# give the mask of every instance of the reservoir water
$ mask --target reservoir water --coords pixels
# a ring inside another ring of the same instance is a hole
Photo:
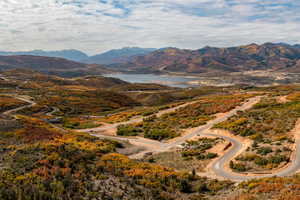
[[[113,74],[104,74],[103,76],[116,78],[132,83],[153,83],[166,85],[175,87],[179,87],[183,88],[199,86],[194,84],[192,82],[200,79],[195,77],[181,76],[166,75],[148,74],[127,74],[115,73]]]

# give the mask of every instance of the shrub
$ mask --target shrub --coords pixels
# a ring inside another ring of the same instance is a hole
[[[146,131],[144,136],[147,138],[148,138],[156,140],[160,140],[173,138],[179,135],[175,132],[171,130],[167,129],[160,129],[156,128],[154,129],[150,129]]]
[[[204,154],[199,154],[201,155],[197,155],[196,158],[199,160],[203,160],[207,158]]]
[[[239,172],[243,172],[247,170],[247,168],[245,164],[239,163],[235,163],[232,161],[230,161],[230,168]]]
[[[153,122],[157,119],[156,115],[152,115],[152,116],[147,117],[143,119],[143,122]]]
[[[215,153],[208,153],[206,156],[207,159],[212,159],[217,157],[219,155]]]
[[[282,155],[274,155],[276,156],[271,156],[269,159],[269,163],[277,164],[281,164],[279,163],[287,161],[289,160],[286,156]]]
[[[267,165],[269,161],[267,161],[269,160],[261,157],[257,157],[254,162],[256,162],[254,163],[260,166],[264,166]]]
[[[117,135],[122,136],[135,136],[139,134],[140,132],[141,134],[141,130],[140,129],[130,125],[121,125],[117,127]]]
[[[196,190],[200,193],[205,193],[210,191],[208,187],[207,188],[207,184],[203,183],[199,183],[196,187]]]
[[[142,113],[142,116],[149,116],[154,114],[158,111],[156,110],[148,110],[150,111],[146,111]]]
[[[190,193],[191,191],[191,186],[188,182],[188,181],[183,179],[183,180],[180,181],[179,186],[180,191],[184,193]]]
[[[247,154],[246,155],[237,157],[236,160],[243,161],[251,161],[255,160],[258,156],[255,154],[249,154],[251,153]]]
[[[257,153],[261,155],[266,155],[274,151],[269,147],[262,147],[257,149]]]
[[[257,148],[258,147],[258,143],[256,141],[254,142],[253,142],[252,146],[253,148]]]
[[[218,124],[214,127],[223,128],[229,130],[238,135],[245,136],[245,137],[250,136],[249,138],[254,140],[258,142],[264,141],[264,143],[270,143],[274,140],[277,141],[290,140],[285,133],[287,133],[294,128],[295,124],[298,119],[300,115],[300,102],[295,101],[283,104],[279,104],[275,99],[270,98],[266,98],[261,100],[262,101],[246,112],[238,113],[234,116],[225,121]]]

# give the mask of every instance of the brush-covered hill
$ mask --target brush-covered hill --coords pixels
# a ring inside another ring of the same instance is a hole
[[[114,91],[147,91],[165,90],[176,89],[171,87],[157,84],[137,83],[130,83],[116,78],[108,77],[104,77],[100,75],[91,75],[79,77],[69,78],[65,78],[58,76],[41,73],[40,72],[28,69],[14,69],[12,70],[8,70],[0,73],[0,78],[6,77],[5,79],[12,81],[16,84],[19,84],[19,87],[29,88],[34,87],[44,88],[46,87],[53,86],[51,87],[57,86],[73,88],[90,90],[99,89],[110,89]]]
[[[240,72],[254,70],[268,70],[290,72],[300,72],[300,49],[298,45],[290,45],[282,43],[277,44],[271,43],[266,43],[261,45],[253,44],[235,47],[225,48],[206,47],[198,50],[186,50],[174,48],[169,48],[158,50],[143,56],[138,56],[123,66],[123,69],[128,69],[132,71],[159,72],[176,72],[199,73],[224,72]]]
[[[62,58],[48,57],[40,56],[20,55],[15,56],[0,56],[0,71],[15,69],[19,68],[22,69],[29,69],[38,71],[50,74],[55,74],[65,76],[79,76],[91,74],[99,74],[110,71],[104,67],[100,65],[89,65],[69,60]]]

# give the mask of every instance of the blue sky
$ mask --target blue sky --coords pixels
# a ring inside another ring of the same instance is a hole
[[[0,0],[0,49],[14,51],[38,49],[52,50],[69,49],[78,49],[93,54],[116,48],[127,46],[154,47],[165,47],[172,46],[181,48],[196,49],[207,45],[222,47],[233,46],[251,43],[277,42],[300,43],[300,1],[296,0]]]

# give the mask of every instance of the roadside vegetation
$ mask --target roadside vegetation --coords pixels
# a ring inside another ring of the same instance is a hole
[[[131,107],[139,105],[139,104],[127,96],[116,93],[109,91],[102,90],[88,91],[64,90],[56,90],[49,93],[42,94],[37,98],[37,102],[41,105],[45,105],[53,107],[57,107],[65,115],[98,115],[125,107]]]
[[[172,89],[155,85],[132,85],[121,86],[124,82],[118,80],[99,77],[89,77],[74,79],[66,79],[19,70],[5,74],[10,78],[15,77],[10,81],[0,80],[0,93],[11,93],[31,96],[39,104],[18,112],[18,120],[8,119],[15,122],[16,126],[0,132],[0,199],[8,200],[23,199],[75,200],[90,199],[173,200],[229,199],[262,200],[276,199],[285,200],[299,199],[300,176],[256,179],[236,185],[229,181],[220,181],[197,176],[218,154],[216,148],[224,149],[224,141],[218,138],[202,138],[188,142],[175,151],[150,156],[141,161],[131,159],[116,152],[126,152],[126,146],[119,142],[97,138],[85,133],[74,132],[57,128],[46,120],[53,118],[62,119],[58,125],[74,129],[99,126],[103,123],[112,123],[125,121],[139,115],[147,116],[142,123],[119,127],[118,135],[138,135],[158,140],[163,140],[176,137],[188,128],[199,126],[214,118],[217,113],[229,111],[256,94],[237,93],[242,87],[206,87],[198,89]],[[259,91],[271,95],[246,112],[242,112],[215,127],[226,129],[237,135],[247,137],[253,140],[253,145],[229,164],[237,172],[259,171],[263,172],[283,166],[288,162],[294,145],[294,138],[290,131],[295,127],[296,122],[300,115],[300,103],[299,86],[278,86],[266,88],[243,87],[247,91]],[[27,104],[16,99],[0,95],[0,113]],[[156,117],[152,115],[159,111],[199,97],[200,102],[179,109],[175,112]],[[276,101],[278,94],[287,96],[287,102],[281,103]],[[4,115],[1,119],[7,120]]]
[[[29,103],[20,100],[13,97],[5,96],[0,94],[0,113],[9,110],[22,106],[26,105]]]
[[[98,198],[102,199],[115,198],[138,199],[173,199],[179,197],[214,195],[221,191],[231,187],[231,183],[224,181],[217,181],[199,177],[195,175],[184,172],[178,172],[173,169],[164,167],[158,165],[140,162],[131,160],[125,156],[115,153],[117,148],[124,147],[121,143],[106,140],[102,140],[84,133],[62,132],[35,118],[23,117],[21,119],[23,127],[11,132],[1,132],[0,155],[1,162],[0,175],[0,199],[32,199],[36,198],[43,199],[89,199]]]
[[[192,171],[197,172],[203,172],[209,163],[215,158],[219,156],[217,152],[221,150],[215,148],[216,145],[218,145],[218,148],[223,149],[225,148],[226,144],[224,140],[220,138],[216,138],[212,137],[208,138],[206,137],[202,137],[197,139],[188,141],[173,151],[164,152],[147,156],[142,160],[152,163],[160,164],[161,165],[174,168],[178,170]]]
[[[173,112],[165,114],[159,117],[153,115],[144,119],[143,123],[126,125],[119,126],[117,134],[124,136],[141,135],[147,138],[157,140],[161,140],[174,138],[182,134],[183,130],[189,128],[200,126],[206,124],[206,122],[215,118],[215,114],[219,113],[223,113],[229,111],[239,105],[247,99],[254,96],[253,95],[243,94],[236,94],[232,95],[212,95],[200,98],[199,102],[188,105],[184,107],[180,108]]]
[[[245,182],[243,182],[239,185],[240,193],[236,195],[232,195],[232,199],[252,199],[267,200],[271,199],[290,200],[294,200],[299,199],[300,193],[300,175],[296,174],[295,176],[282,178],[278,177],[270,178],[256,179]]]
[[[181,156],[186,160],[195,159],[201,160],[212,159],[218,156],[218,154],[209,152],[207,151],[210,150],[214,146],[220,142],[223,141],[221,138],[199,138],[198,140],[194,141],[195,140],[187,141],[187,142],[183,144],[183,148],[181,152]]]
[[[263,99],[251,109],[244,112],[240,112],[226,121],[216,125],[215,128],[219,128],[229,130],[234,134],[249,138],[253,140],[252,146],[245,152],[239,156],[233,161],[230,163],[230,167],[235,170],[240,172],[249,171],[265,171],[283,166],[290,161],[291,150],[294,142],[294,135],[290,133],[295,126],[297,121],[300,117],[300,102],[297,100],[281,103],[277,102],[276,97],[267,97]]]
[[[73,129],[94,127],[102,123],[114,123],[126,121],[136,116],[150,116],[164,109],[171,108],[187,101],[203,96],[215,94],[227,94],[238,90],[238,88],[230,87],[218,88],[220,87],[207,87],[188,89],[173,88],[161,85],[153,84],[131,84],[117,79],[98,76],[89,76],[70,79],[56,76],[42,74],[34,71],[20,69],[22,70],[15,70],[7,71],[3,73],[9,80],[8,81],[2,80],[0,82],[3,86],[2,90],[6,92],[22,94],[33,97],[37,105],[20,111],[19,114],[42,118],[47,120],[53,118],[56,122],[58,118],[62,118],[60,125],[64,127]],[[51,113],[52,115],[45,115],[55,109],[59,111]]]

